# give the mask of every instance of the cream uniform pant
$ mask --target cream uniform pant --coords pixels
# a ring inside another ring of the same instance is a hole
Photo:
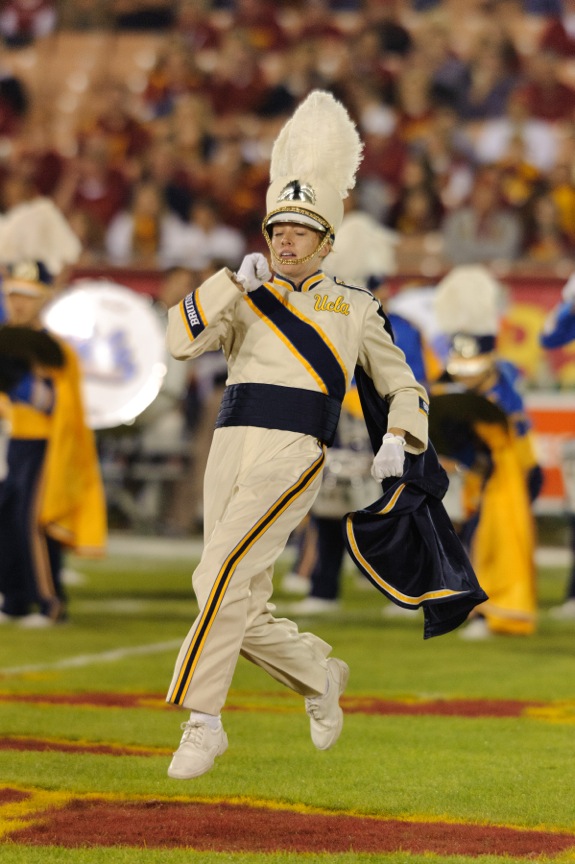
[[[319,489],[324,458],[322,445],[311,436],[252,427],[229,427],[216,429],[205,475],[204,553],[193,575],[193,586],[201,609],[180,650],[167,700],[195,710],[217,715],[225,703],[239,654],[266,670],[276,680],[305,696],[322,694],[325,690],[326,660],[332,646],[310,633],[300,633],[296,624],[284,618],[274,618],[271,603],[273,566],[291,534],[311,507]]]

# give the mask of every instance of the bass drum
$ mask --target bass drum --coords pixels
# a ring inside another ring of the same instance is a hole
[[[95,430],[108,429],[132,423],[154,402],[162,387],[167,371],[168,357],[165,339],[165,324],[156,312],[151,299],[119,284],[104,280],[79,280],[62,293],[46,308],[43,317],[46,327],[73,347],[79,356],[83,372],[83,393],[88,425]]]

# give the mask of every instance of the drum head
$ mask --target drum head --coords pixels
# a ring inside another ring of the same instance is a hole
[[[88,424],[92,429],[104,429],[132,423],[139,414],[152,403],[160,391],[167,369],[167,352],[165,340],[165,329],[149,298],[121,285],[103,280],[83,280],[75,283],[46,308],[43,318],[47,328],[70,344],[79,355],[83,372],[83,392]]]

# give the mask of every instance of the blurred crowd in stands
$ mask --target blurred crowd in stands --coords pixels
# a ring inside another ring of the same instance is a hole
[[[6,0],[0,6],[0,204],[3,211],[39,193],[54,198],[84,242],[83,265],[153,268],[186,267],[198,273],[218,262],[236,266],[246,251],[264,250],[261,222],[272,142],[296,105],[314,88],[328,89],[341,99],[357,123],[366,147],[353,203],[397,233],[399,266],[406,272],[476,262],[569,275],[575,261],[575,0],[275,0],[60,0]],[[67,61],[61,80],[74,90],[74,111],[68,109],[69,135],[64,142],[55,132],[61,92],[49,93],[46,82]],[[78,81],[84,42],[100,34],[102,57],[87,81]],[[123,72],[117,55],[139,50],[152,45],[138,77]]]

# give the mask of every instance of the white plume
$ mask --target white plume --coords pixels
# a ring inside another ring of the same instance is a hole
[[[434,298],[434,308],[439,329],[446,334],[465,333],[475,335],[494,335],[498,332],[503,303],[503,292],[500,284],[483,265],[462,265],[453,268],[437,285]]]
[[[81,253],[81,243],[61,212],[49,198],[39,196],[32,200],[16,205],[7,212],[0,221],[0,263],[11,264],[29,260],[41,261],[55,277],[65,265],[76,263]]]
[[[327,91],[314,90],[305,99],[279,133],[272,151],[270,166],[270,179],[272,183],[280,177],[296,177],[306,181],[321,180],[335,188],[343,200],[355,184],[355,176],[361,160],[363,147],[359,134],[345,107]]]

